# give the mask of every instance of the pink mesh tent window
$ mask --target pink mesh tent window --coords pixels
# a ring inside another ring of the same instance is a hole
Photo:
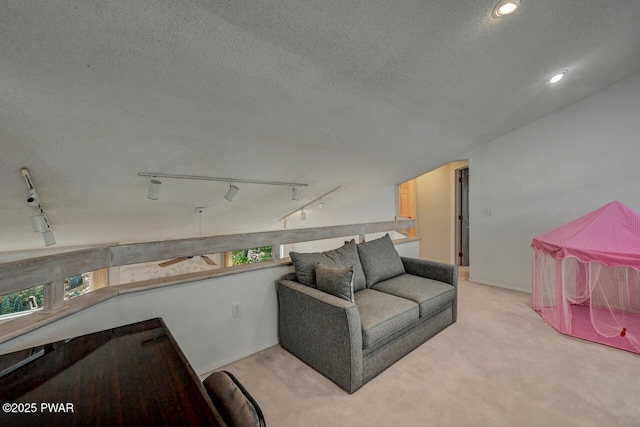
[[[549,323],[562,333],[634,352],[640,353],[640,215],[618,201],[614,201],[588,214],[558,228],[533,239],[531,246],[534,250],[532,289],[533,308]]]

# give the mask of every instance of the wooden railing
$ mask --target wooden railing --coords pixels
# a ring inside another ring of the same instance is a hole
[[[241,249],[269,246],[274,246],[358,235],[363,242],[366,234],[399,230],[404,230],[415,227],[415,220],[392,221],[333,226],[282,230],[231,235],[206,237],[99,247],[16,261],[0,264],[0,296],[44,284],[44,309],[51,311],[64,307],[64,278],[105,268],[181,257],[224,252]]]

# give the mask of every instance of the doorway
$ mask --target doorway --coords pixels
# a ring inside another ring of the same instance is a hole
[[[399,185],[398,191],[399,199],[399,215],[404,218],[415,219],[417,218],[416,196],[416,178]],[[417,231],[415,227],[407,230],[408,237],[417,237]]]
[[[457,160],[430,171],[409,182],[399,185],[399,211],[401,216],[410,216],[416,218],[417,236],[420,240],[420,258],[443,263],[459,265],[459,257],[461,236],[458,218],[461,214],[460,209],[460,184],[458,180],[461,170],[470,167],[468,160]],[[415,200],[415,209],[412,214],[408,208],[413,205],[412,200]],[[466,176],[467,190],[469,180],[467,171]],[[468,232],[466,239],[470,241]],[[464,200],[468,203],[468,197]]]
[[[460,266],[469,266],[469,179],[469,167],[456,170],[456,192],[457,206],[456,210],[457,220],[456,235],[457,233],[457,264]]]

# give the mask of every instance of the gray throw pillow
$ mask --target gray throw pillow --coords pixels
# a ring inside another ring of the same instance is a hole
[[[357,247],[355,241],[351,240],[350,242],[346,242],[343,246],[334,250],[318,253],[301,253],[292,251],[289,254],[293,264],[298,282],[312,287],[316,287],[315,264],[320,263],[324,265],[336,267],[353,267],[354,275],[354,292],[366,288],[366,281],[358,253]]]
[[[385,236],[371,241],[358,244],[357,247],[360,259],[364,272],[366,280],[366,287],[369,288],[380,282],[400,275],[405,273],[404,265],[389,235],[387,233]]]
[[[319,263],[315,267],[317,289],[328,293],[351,302],[355,304],[353,285],[353,280],[354,274],[353,267],[332,267],[323,265]]]

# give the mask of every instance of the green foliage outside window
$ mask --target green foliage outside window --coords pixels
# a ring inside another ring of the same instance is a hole
[[[38,307],[42,307],[44,300],[44,286],[41,285],[21,291],[15,292],[11,294],[0,296],[0,315],[23,312],[30,310],[29,297],[34,296]],[[74,276],[64,279],[65,300],[70,299],[83,294],[89,291],[89,287],[88,274]]]
[[[83,274],[69,277],[64,280],[65,284],[65,297],[64,295],[65,300],[71,299],[75,297],[83,294],[89,291],[89,274]]]
[[[254,263],[259,262],[270,261],[272,258],[272,246],[265,246],[267,247],[254,248],[252,249],[236,250],[232,252],[232,257],[233,265],[241,265]]]
[[[44,299],[43,295],[44,291],[44,286],[39,286],[5,295],[0,296],[0,315],[15,313],[28,310],[30,309],[29,300],[29,296],[34,296],[39,307],[42,306]]]

